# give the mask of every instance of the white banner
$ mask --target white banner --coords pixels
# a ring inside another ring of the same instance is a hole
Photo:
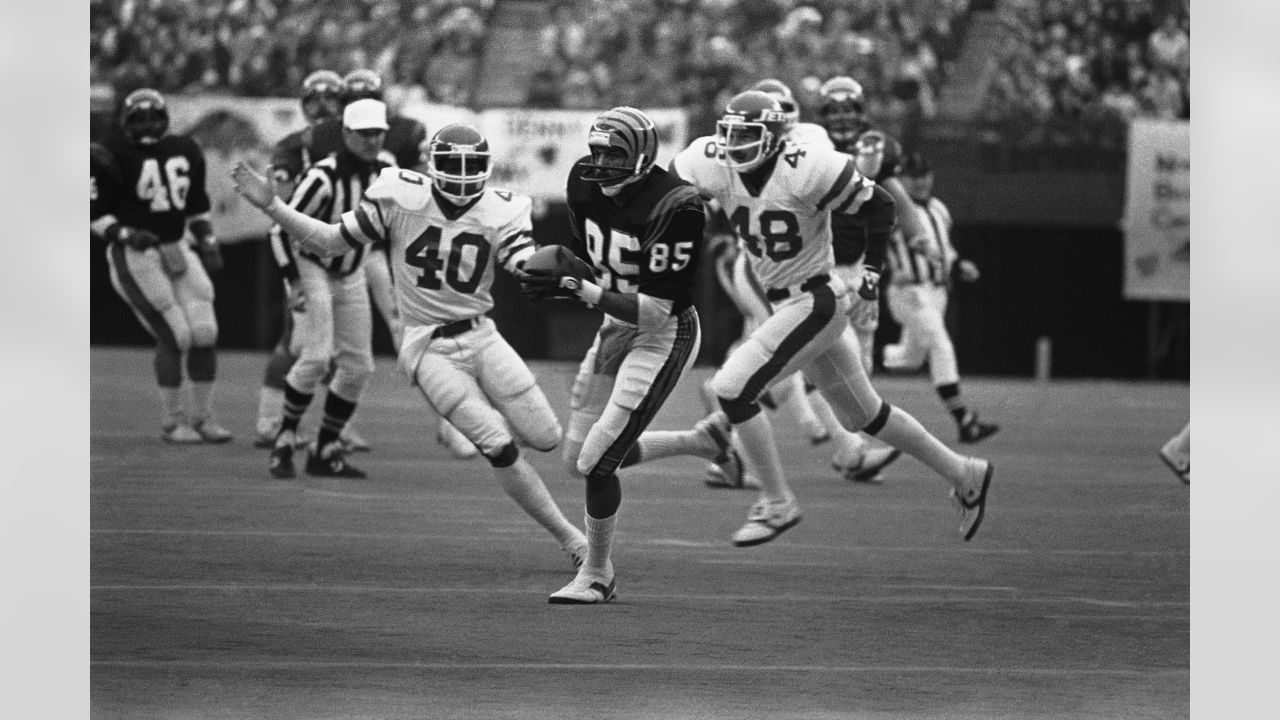
[[[261,169],[268,164],[273,146],[284,136],[305,126],[299,102],[294,98],[245,98],[211,95],[185,96],[175,95],[168,98],[173,132],[193,135],[204,151],[207,163],[207,184],[213,209],[213,225],[221,241],[231,242],[264,237],[269,225],[267,218],[234,193],[230,169],[242,159]],[[422,121],[428,128],[428,137],[444,125],[457,122],[477,125],[487,135],[494,157],[493,184],[532,196],[537,204],[563,201],[568,172],[574,162],[587,153],[586,136],[597,111],[498,109],[477,113],[466,108],[433,104],[407,98],[397,103],[399,113]],[[663,166],[688,143],[686,114],[680,109],[646,110],[656,124],[660,143],[658,163]]]
[[[532,196],[535,200],[563,202],[568,173],[574,162],[588,153],[587,137],[592,122],[599,112],[591,110],[490,109],[480,114],[481,129],[488,138],[494,157],[493,183]],[[688,141],[686,115],[681,109],[645,109],[656,125],[659,137],[658,164],[666,168],[673,156],[684,148]]]
[[[1122,226],[1125,234],[1125,298],[1132,300],[1157,301],[1190,301],[1190,122],[1135,119],[1130,127],[1125,210]]]

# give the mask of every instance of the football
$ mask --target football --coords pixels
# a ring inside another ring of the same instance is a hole
[[[567,274],[576,256],[568,247],[561,245],[549,245],[540,248],[527,258],[523,266],[524,271],[539,274]]]

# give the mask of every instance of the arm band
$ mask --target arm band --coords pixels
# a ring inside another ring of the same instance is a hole
[[[189,221],[188,225],[192,233],[200,243],[207,243],[214,234],[212,226],[207,216],[201,215]]]
[[[599,304],[603,293],[603,288],[589,281],[583,280],[581,284],[579,292],[579,299],[593,307]]]

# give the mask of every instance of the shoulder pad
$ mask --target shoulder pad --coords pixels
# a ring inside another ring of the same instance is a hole
[[[376,179],[365,192],[365,197],[374,201],[386,201],[409,210],[421,210],[430,200],[430,181],[423,175],[414,171],[395,167],[389,167],[382,170]]]

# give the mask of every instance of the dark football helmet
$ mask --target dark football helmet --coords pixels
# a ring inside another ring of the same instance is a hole
[[[383,87],[381,77],[374,71],[367,69],[358,69],[350,72],[342,78],[343,88],[342,99],[344,104],[360,99],[369,98],[382,101],[383,97]]]
[[[819,121],[837,147],[848,147],[865,128],[864,107],[865,98],[862,87],[859,83],[847,76],[836,76],[825,81],[819,88],[820,103],[819,110]]]
[[[749,90],[734,96],[727,105],[723,116],[717,123],[717,139],[725,152],[718,158],[721,164],[743,173],[756,168],[767,161],[778,152],[788,127],[786,114],[777,100],[768,93],[756,90]]]
[[[310,124],[315,124],[321,120],[339,116],[343,103],[342,98],[344,86],[342,78],[335,72],[330,70],[318,70],[309,74],[303,81],[300,99],[304,115]]]
[[[472,126],[461,124],[450,124],[438,130],[428,143],[427,156],[427,172],[437,192],[456,204],[464,204],[480,196],[491,173],[491,157],[487,140],[481,132]]]
[[[788,117],[788,129],[799,121],[799,107],[792,91],[786,84],[779,80],[770,78],[758,81],[748,89],[764,92],[774,97]]]
[[[158,91],[148,88],[142,88],[133,91],[125,98],[121,113],[121,123],[127,139],[135,145],[148,145],[155,144],[167,133],[170,122],[166,101]]]
[[[659,141],[655,124],[645,113],[635,108],[621,106],[610,109],[596,117],[589,132],[588,141],[591,157],[583,163],[583,180],[600,183],[602,187],[613,187],[644,175],[655,164],[659,147]]]

